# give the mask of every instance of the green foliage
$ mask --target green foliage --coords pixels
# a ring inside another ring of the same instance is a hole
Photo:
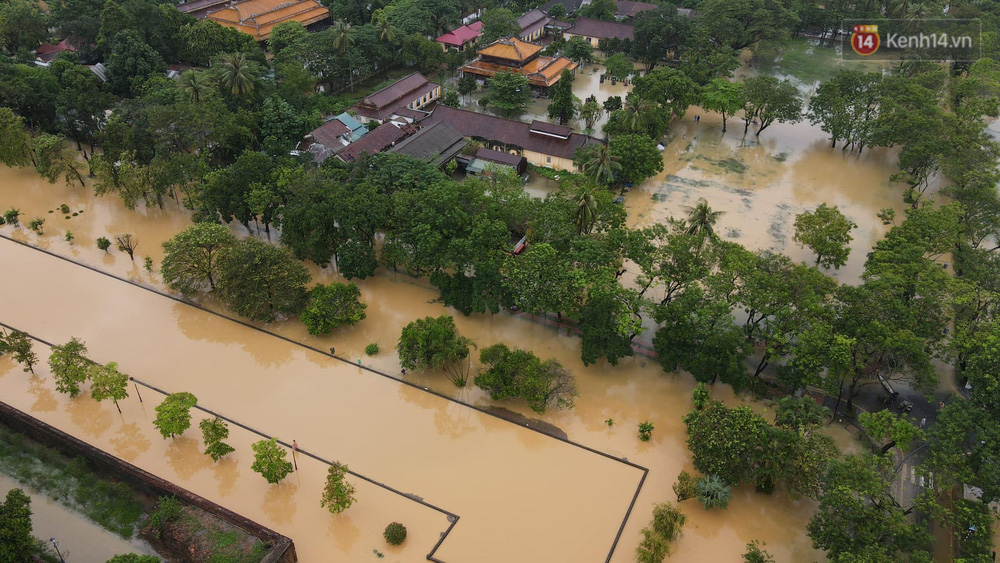
[[[807,396],[797,398],[788,396],[779,399],[775,412],[775,423],[777,427],[798,431],[813,429],[823,424],[830,415],[829,409]]]
[[[714,78],[702,89],[700,104],[704,109],[721,113],[723,118],[723,132],[726,131],[727,118],[743,108],[744,104],[742,84],[731,82],[723,78]]]
[[[587,18],[608,21],[615,21],[615,14],[617,11],[617,6],[614,0],[594,0],[584,6],[579,10],[580,16]]]
[[[129,255],[130,259],[134,261],[134,252],[138,245],[138,239],[131,234],[127,233],[116,236],[117,249],[121,252],[125,252]]]
[[[686,516],[676,507],[671,502],[654,504],[652,522],[642,530],[643,538],[636,552],[636,560],[642,563],[661,563],[669,553],[671,544],[679,538],[683,526],[686,522]]]
[[[33,367],[38,361],[37,355],[33,350],[32,340],[27,334],[19,331],[13,330],[7,336],[4,348],[6,352],[12,354],[14,361],[24,366],[23,371],[33,373]]]
[[[440,102],[442,105],[450,107],[457,108],[460,106],[460,102],[459,93],[454,90],[447,90],[443,95]]]
[[[894,444],[904,451],[914,442],[923,439],[923,431],[918,428],[909,420],[901,417],[886,409],[872,413],[862,411],[858,415],[858,421],[874,440],[878,441],[889,440],[885,451]]]
[[[110,72],[109,82],[114,92],[119,95],[133,97],[139,94],[148,79],[164,71],[166,67],[162,57],[151,47],[146,43],[141,35],[135,31],[126,29],[115,34],[111,42],[111,50],[105,62]]]
[[[704,30],[714,44],[723,45],[737,52],[747,48],[755,48],[762,42],[779,43],[787,38],[790,31],[797,22],[797,17],[786,4],[761,0],[705,0],[698,5],[699,20],[704,23]]]
[[[268,48],[274,55],[278,55],[284,49],[305,39],[308,33],[304,26],[300,22],[294,21],[284,21],[274,26],[271,31],[268,41]]]
[[[577,36],[569,40],[564,47],[564,56],[581,64],[593,61],[594,55],[594,47],[586,40]]]
[[[720,476],[712,474],[702,477],[698,482],[696,486],[696,492],[698,500],[704,505],[706,509],[713,509],[715,508],[726,509],[732,497],[731,487],[727,485]]]
[[[493,400],[500,400],[512,398],[521,398],[526,400],[533,411],[543,414],[548,406],[560,409],[572,407],[577,393],[573,377],[563,366],[553,359],[543,362],[531,352],[517,349],[511,349],[503,344],[498,344],[483,349],[480,353],[480,362],[489,367],[474,378],[475,385],[488,392]]]
[[[703,382],[698,382],[692,391],[692,400],[693,408],[700,411],[709,403],[710,397],[710,391],[707,385]]]
[[[333,329],[345,325],[352,326],[366,318],[365,308],[368,306],[360,301],[360,289],[352,282],[347,284],[339,283],[332,283],[328,285],[318,284],[308,293],[308,302],[300,317],[310,334],[320,336],[330,334]]]
[[[391,545],[401,545],[406,538],[408,532],[403,524],[396,522],[391,522],[385,529],[383,535],[386,541]]]
[[[413,321],[404,327],[396,347],[402,367],[411,370],[444,369],[457,386],[463,386],[467,380],[469,367],[469,347],[475,344],[471,340],[458,334],[453,317],[444,315],[437,318],[427,317]]]
[[[233,452],[234,448],[223,441],[229,437],[229,429],[227,423],[221,419],[216,417],[209,419],[203,419],[199,424],[206,448],[204,453],[212,458],[216,462],[229,453]]]
[[[694,476],[686,471],[682,471],[678,476],[677,480],[673,486],[673,490],[677,498],[677,502],[681,502],[688,499],[696,496],[697,492],[697,481]]]
[[[802,120],[802,101],[797,88],[789,81],[779,81],[776,77],[766,76],[754,76],[746,79],[743,84],[745,133],[755,118],[759,123],[759,127],[755,134],[759,136],[761,132],[775,122],[786,123],[795,123]]]
[[[153,261],[151,257],[149,256],[145,256],[144,259],[143,266],[146,271],[150,273],[154,272],[153,271]]]
[[[65,138],[61,135],[42,134],[32,140],[33,159],[35,163],[35,168],[42,177],[53,183],[61,177],[69,184],[75,181],[80,182],[81,187],[85,186],[82,174],[74,152],[65,145]],[[59,209],[65,214],[69,214],[69,208],[65,204]]]
[[[176,497],[170,496],[158,496],[156,507],[150,515],[148,520],[148,524],[157,531],[158,536],[161,534],[167,524],[178,520],[183,515],[183,507]]]
[[[67,230],[65,233],[64,238],[66,241],[72,244],[72,242],[75,238],[75,236],[72,232],[72,231]]]
[[[564,125],[569,121],[573,119],[576,113],[576,103],[572,88],[574,77],[568,70],[563,70],[559,81],[552,87],[552,100],[549,104],[547,110],[549,119],[558,119],[559,124]]]
[[[260,322],[272,322],[282,315],[297,314],[304,307],[306,292],[304,286],[310,279],[308,271],[285,249],[265,243],[253,238],[247,238],[223,247],[219,253],[216,264],[218,273],[216,291],[220,299],[232,310],[239,315]]]
[[[30,155],[30,137],[25,127],[24,118],[14,113],[10,108],[0,107],[0,163],[9,166],[25,166],[31,162]]]
[[[828,208],[824,202],[812,212],[807,211],[796,216],[794,240],[802,246],[808,246],[817,256],[815,266],[838,269],[846,263],[850,252],[849,242],[853,239],[849,232],[858,226],[845,217],[836,206]]]
[[[355,488],[349,483],[345,479],[349,471],[347,466],[338,462],[335,462],[330,465],[320,504],[334,514],[340,513],[351,507],[356,500],[354,496]]]
[[[190,409],[197,404],[197,399],[193,394],[186,392],[179,392],[168,395],[155,409],[156,413],[154,424],[164,438],[180,435],[190,426],[191,418]]]
[[[160,561],[159,557],[148,555],[133,553],[126,554],[122,554],[116,555],[107,561],[106,563],[159,563]]]
[[[30,220],[28,224],[29,228],[37,234],[42,236],[43,232],[43,226],[46,220],[40,217],[37,217]]]
[[[522,113],[530,102],[531,96],[530,86],[525,75],[502,71],[495,74],[489,81],[487,94],[481,98],[479,103],[485,107],[492,107],[505,117],[514,117]]]
[[[366,355],[371,356],[377,355],[380,350],[378,343],[371,343],[366,346],[365,351]]]
[[[607,73],[611,76],[621,80],[627,79],[633,72],[633,67],[632,63],[625,54],[619,53],[607,58],[604,63]]]
[[[661,153],[656,147],[656,142],[652,139],[645,135],[630,135],[614,135],[609,144],[609,150],[612,156],[616,156],[621,166],[620,180],[625,183],[637,184],[663,171],[663,158]]]
[[[728,483],[736,484],[751,480],[754,465],[747,461],[755,459],[757,449],[763,443],[768,425],[766,421],[746,406],[729,408],[718,402],[713,401],[701,411],[693,411],[686,419],[688,430],[688,446],[693,456],[694,467],[703,474],[716,476]]]
[[[775,559],[769,552],[764,549],[766,542],[761,542],[757,540],[754,540],[746,544],[747,551],[742,556],[744,563],[775,563]]]
[[[638,424],[638,428],[639,432],[638,436],[641,441],[645,442],[650,440],[652,431],[654,430],[654,425],[648,420]]]
[[[637,60],[645,64],[648,72],[670,55],[678,51],[680,47],[691,48],[691,42],[688,38],[690,25],[688,18],[678,15],[676,10],[669,6],[665,6],[659,9],[641,12],[633,18],[634,37],[632,43],[631,55]]]
[[[17,209],[12,207],[3,214],[4,222],[15,227],[19,226],[19,219],[20,211]]]
[[[128,397],[127,387],[129,379],[128,375],[119,371],[117,362],[110,362],[105,365],[95,363],[89,366],[88,375],[91,381],[91,395],[94,400],[99,402],[111,397],[116,406],[118,401]]]
[[[482,28],[479,40],[483,46],[499,39],[516,35],[520,31],[520,27],[517,22],[515,17],[511,10],[504,8],[491,8],[484,11],[481,18]]]
[[[275,484],[284,479],[293,469],[293,464],[285,459],[287,455],[286,450],[282,447],[273,438],[268,440],[261,440],[252,444],[251,447],[254,453],[254,461],[251,468],[262,475],[268,483]]]
[[[32,534],[31,509],[31,498],[20,489],[14,488],[7,492],[5,501],[0,504],[0,560],[14,562],[31,561],[36,549],[36,542]]]

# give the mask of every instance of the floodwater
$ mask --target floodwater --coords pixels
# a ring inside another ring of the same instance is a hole
[[[140,539],[126,540],[106,530],[80,514],[23,485],[4,474],[0,474],[0,499],[5,497],[10,489],[19,488],[31,498],[31,504],[33,535],[47,544],[51,550],[50,538],[55,537],[64,559],[70,562],[103,562],[118,554],[135,553],[154,555],[156,554],[146,542]]]

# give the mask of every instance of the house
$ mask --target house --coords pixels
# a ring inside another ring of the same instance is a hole
[[[441,85],[428,81],[421,73],[413,73],[386,87],[365,97],[350,109],[356,115],[364,120],[373,120],[381,122],[388,120],[399,110],[405,108],[412,110],[418,110],[431,104],[441,97]]]
[[[576,133],[570,128],[536,121],[529,124],[517,121],[439,105],[424,122],[425,126],[440,122],[446,122],[467,138],[480,143],[492,150],[524,157],[529,163],[558,170],[575,170],[573,159],[577,150],[584,145],[599,142],[589,136]]]
[[[215,5],[203,10],[192,10],[206,13],[204,18],[253,36],[258,41],[265,41],[269,38],[271,31],[277,24],[289,21],[297,21],[305,27],[329,19],[329,9],[317,0],[246,0],[241,2],[230,3],[224,6]],[[215,7],[220,9],[212,11]]]
[[[360,139],[368,133],[368,128],[345,112],[329,119],[322,125],[308,134],[299,146],[299,150],[308,150],[313,155],[315,163],[321,163],[325,160],[351,143]]]
[[[482,28],[482,22],[477,21],[468,25],[464,25],[440,36],[435,39],[442,47],[446,52],[450,49],[457,51],[463,51],[467,48],[475,45],[478,41]]]
[[[199,20],[205,19],[211,13],[224,9],[231,0],[194,0],[177,5],[177,9],[181,12],[192,16]]]
[[[518,35],[521,41],[532,42],[539,40],[545,33],[545,26],[552,21],[541,9],[534,9],[521,16],[516,20],[520,28]]]
[[[489,165],[494,165],[507,166],[513,168],[518,175],[524,174],[527,166],[527,161],[524,156],[502,152],[487,148],[480,148],[466,167],[466,172],[473,174],[482,174]]]
[[[638,13],[655,10],[659,8],[657,5],[643,2],[637,2],[629,0],[617,0],[616,3],[617,10],[616,11],[615,17],[620,20],[634,18]]]
[[[41,44],[36,50],[36,60],[46,65],[50,63],[62,52],[76,52],[77,48],[69,42],[68,37],[57,44]]]
[[[352,162],[358,159],[363,153],[376,154],[387,150],[414,132],[413,126],[407,125],[401,126],[392,122],[387,122],[370,131],[360,139],[335,152],[335,156],[345,162]]]
[[[560,79],[563,70],[574,71],[578,65],[564,57],[556,57],[538,56],[543,47],[512,38],[505,38],[478,50],[479,56],[458,69],[464,73],[469,73],[485,80],[500,72],[512,72],[526,76],[532,87],[544,93]]]
[[[610,39],[626,40],[631,41],[634,36],[634,29],[632,25],[623,23],[589,19],[585,18],[578,18],[574,25],[564,32],[564,38],[568,41],[575,37],[581,37],[593,46],[598,47],[601,40]]]
[[[405,154],[438,167],[442,167],[458,155],[468,143],[462,134],[445,121],[438,121],[426,127],[421,128],[418,132],[389,149],[389,152]]]

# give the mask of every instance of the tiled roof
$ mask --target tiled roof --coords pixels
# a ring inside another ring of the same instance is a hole
[[[499,163],[515,167],[519,167],[524,157],[519,155],[515,155],[505,152],[498,151],[487,148],[481,148],[475,153],[475,158],[486,161]]]
[[[517,38],[512,37],[498,40],[491,44],[478,50],[479,55],[487,56],[514,61],[524,61],[540,52],[543,48],[540,46],[524,42]]]
[[[352,132],[345,124],[333,118],[311,132],[314,142],[322,144],[330,148],[338,148],[343,146],[339,138]]]
[[[420,73],[414,73],[364,98],[351,108],[356,113],[370,119],[384,120],[390,117],[398,110],[440,87],[438,84],[430,82]]]
[[[595,141],[588,136],[575,133],[570,134],[569,139],[562,139],[550,136],[531,133],[529,125],[522,122],[444,106],[438,106],[424,125],[441,121],[448,123],[466,137],[476,139],[488,140],[555,157],[572,159],[579,147]]]
[[[485,61],[478,58],[461,67],[459,70],[486,77],[491,77],[499,72],[510,72],[527,76],[530,85],[541,87],[550,87],[560,80],[562,70],[573,70],[578,67],[578,64],[564,57],[543,57],[539,56],[521,67],[513,67]]]
[[[74,52],[77,51],[76,47],[70,43],[68,37],[57,44],[40,44],[36,50],[36,54],[39,59],[45,62],[50,62],[56,58],[59,53],[66,51]]]
[[[517,18],[517,22],[520,27],[520,36],[528,35],[545,26],[551,19],[543,12],[539,9],[534,9]]]
[[[530,132],[544,134],[562,138],[568,138],[573,132],[573,128],[554,124],[538,120],[534,120],[529,125]]]
[[[620,39],[633,39],[634,33],[633,26],[629,24],[596,20],[585,18],[579,18],[573,26],[565,31],[570,34],[603,39],[615,38]]]
[[[183,13],[189,14],[198,19],[203,19],[212,12],[222,9],[229,0],[194,0],[177,5],[177,9]]]
[[[467,144],[465,137],[448,123],[443,121],[439,121],[422,128],[420,131],[392,147],[389,151],[408,155],[420,160],[439,166],[452,158],[462,150]]]
[[[641,12],[655,10],[659,7],[657,5],[643,2],[637,2],[630,0],[617,0],[616,4],[617,8],[616,16],[630,18]]]
[[[382,124],[357,141],[345,147],[335,154],[341,159],[346,162],[354,161],[364,153],[375,154],[383,151],[389,148],[412,132],[409,128],[401,128],[390,122]]]
[[[481,22],[475,22],[472,24],[462,26],[440,36],[436,40],[437,42],[459,47],[464,45],[477,39],[480,35],[482,26]]]
[[[329,18],[329,10],[317,0],[245,0],[231,5],[208,15],[208,19],[251,35],[260,41],[268,40],[272,27],[286,21],[296,21],[306,26]]]

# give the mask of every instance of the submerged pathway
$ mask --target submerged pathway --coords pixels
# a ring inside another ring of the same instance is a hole
[[[75,335],[85,341],[93,359],[100,362],[117,361],[123,371],[167,391],[192,391],[202,405],[320,455],[349,464],[350,469],[462,516],[435,556],[445,561],[603,561],[608,555],[644,473],[641,469],[538,433],[201,310],[7,240],[0,240],[0,263],[5,265],[0,287],[0,321],[58,344]],[[372,548],[384,549],[380,531],[392,519],[405,522],[412,532],[397,560],[422,560],[447,525],[441,515],[400,496],[358,482],[358,504],[336,518],[319,507],[319,490],[326,469],[319,463],[300,460],[300,473],[273,487],[250,470],[249,436],[237,439],[235,459],[215,465],[201,452],[196,428],[174,441],[161,440],[152,425],[154,398],[141,405],[134,397],[124,400],[121,418],[112,404],[97,405],[86,395],[71,401],[52,392],[50,377],[33,378],[0,359],[0,396],[11,404],[165,478],[292,537],[303,561],[372,557]]]

